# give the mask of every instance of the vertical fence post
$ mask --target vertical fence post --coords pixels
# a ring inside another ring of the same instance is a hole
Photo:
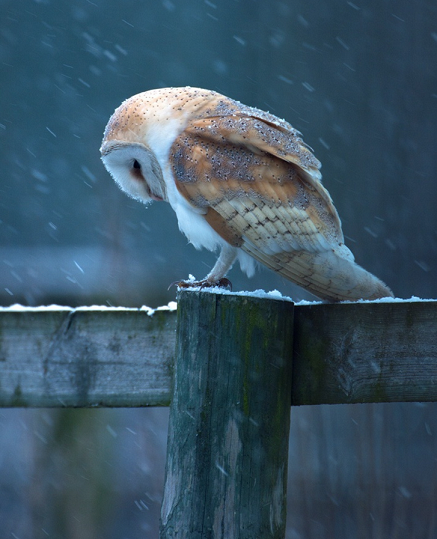
[[[202,292],[183,291],[179,293],[176,356],[173,399],[171,403],[164,497],[161,514],[161,539],[285,539],[288,440],[290,423],[293,321],[293,304],[286,301]]]

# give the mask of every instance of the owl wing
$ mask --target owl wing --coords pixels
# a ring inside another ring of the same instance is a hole
[[[171,161],[178,189],[194,206],[207,210],[211,208],[226,220],[226,224],[241,240],[248,239],[267,252],[276,251],[275,244],[288,251],[295,249],[322,250],[335,247],[343,241],[340,220],[327,191],[320,182],[320,165],[295,130],[285,133],[276,126],[253,117],[233,115],[229,117],[208,118],[192,121],[174,143],[171,150]],[[226,231],[215,230],[220,234]]]
[[[329,194],[320,181],[320,164],[295,130],[284,128],[285,122],[278,126],[257,117],[236,114],[231,116],[202,118],[192,121],[178,137],[171,148],[170,159],[178,190],[190,203],[204,213],[205,218],[215,231],[230,244],[241,248],[263,264],[322,298],[333,299],[345,299],[372,296],[360,289],[351,294],[351,289],[357,287],[356,278],[351,278],[351,265],[372,277],[355,263],[353,255],[344,244],[340,221]]]

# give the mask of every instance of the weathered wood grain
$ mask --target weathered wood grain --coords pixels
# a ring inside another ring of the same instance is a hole
[[[176,313],[169,311],[157,311],[151,316],[144,310],[93,310],[79,309],[75,310],[44,310],[0,311],[0,406],[28,406],[39,407],[62,406],[124,406],[169,405],[175,342]]]
[[[372,403],[406,401],[437,401],[437,301],[365,303],[359,304],[323,304],[295,307],[292,403],[296,405],[310,404]]]
[[[280,539],[285,538],[285,497],[287,481],[288,437],[290,417],[292,335],[293,331],[293,303],[282,301],[202,293],[182,292],[179,299],[177,346],[174,393],[171,406],[161,533],[161,539],[251,539],[255,538]]]

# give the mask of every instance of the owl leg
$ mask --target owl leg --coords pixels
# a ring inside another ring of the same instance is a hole
[[[230,269],[234,262],[237,256],[237,249],[226,243],[222,247],[219,257],[216,262],[216,263],[210,272],[206,277],[206,281],[213,284],[219,283]]]
[[[182,281],[174,284],[181,288],[185,288],[198,287],[202,288],[207,287],[219,287],[232,289],[232,284],[228,279],[224,277],[231,267],[235,260],[237,255],[237,249],[228,244],[222,245],[222,248],[218,260],[206,278],[200,281]]]

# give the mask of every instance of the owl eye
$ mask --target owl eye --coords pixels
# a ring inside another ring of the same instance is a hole
[[[142,173],[142,170],[141,165],[138,160],[135,159],[132,163],[131,168],[131,173],[135,179],[136,178],[138,180],[144,180]]]

